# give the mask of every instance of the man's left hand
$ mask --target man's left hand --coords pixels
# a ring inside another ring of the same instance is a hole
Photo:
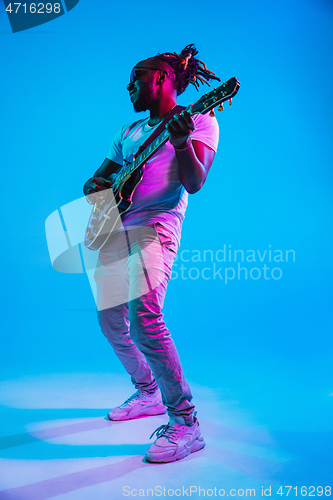
[[[170,142],[176,149],[181,149],[185,146],[189,136],[194,129],[194,123],[189,113],[184,110],[179,114],[175,114],[173,118],[165,125],[170,134]]]

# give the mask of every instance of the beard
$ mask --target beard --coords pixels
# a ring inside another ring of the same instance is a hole
[[[140,112],[147,111],[152,101],[152,90],[150,87],[150,85],[146,85],[139,90],[137,99],[134,101],[133,105],[135,112]]]

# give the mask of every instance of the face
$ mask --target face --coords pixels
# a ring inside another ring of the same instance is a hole
[[[139,112],[148,110],[156,95],[157,88],[156,81],[156,77],[161,73],[156,67],[156,62],[154,67],[153,61],[144,61],[137,64],[134,68],[136,74],[131,73],[131,82],[128,84],[127,89],[130,94],[130,98],[135,111]]]

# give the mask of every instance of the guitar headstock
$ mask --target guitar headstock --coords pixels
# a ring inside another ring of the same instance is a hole
[[[220,104],[221,105],[224,101],[232,99],[233,96],[235,96],[239,89],[240,83],[236,77],[233,77],[226,82],[221,85],[210,92],[203,95],[196,103],[192,105],[191,110],[191,114],[198,113],[204,114]]]

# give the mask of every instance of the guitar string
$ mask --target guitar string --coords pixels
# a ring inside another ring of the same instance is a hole
[[[123,186],[126,182],[126,177],[130,177],[130,176],[140,165],[138,165],[138,166],[134,168],[132,172],[127,176],[126,175],[124,181],[120,186],[120,182],[114,191],[112,187],[111,189],[113,190],[114,198],[119,195],[120,195],[120,191]],[[149,147],[153,146],[154,144],[158,145],[158,141],[165,132],[165,128],[164,130],[155,140]],[[161,142],[160,146],[165,143],[166,143],[170,136],[169,132],[164,139],[167,139],[164,141],[163,139]],[[194,114],[194,107],[198,106],[200,100],[192,106],[192,114]],[[222,102],[228,99],[224,95],[224,99],[220,101],[219,99],[219,102]],[[215,102],[213,107],[217,106],[218,102],[217,102]],[[195,113],[196,112],[200,112],[199,113],[202,111],[196,109]],[[151,150],[151,153],[155,152],[155,148],[154,147],[152,152]],[[223,84],[223,87],[225,87],[225,84]],[[141,156],[140,154],[139,156],[136,160]],[[233,94],[235,93],[230,93]],[[124,173],[123,171],[122,174]]]

